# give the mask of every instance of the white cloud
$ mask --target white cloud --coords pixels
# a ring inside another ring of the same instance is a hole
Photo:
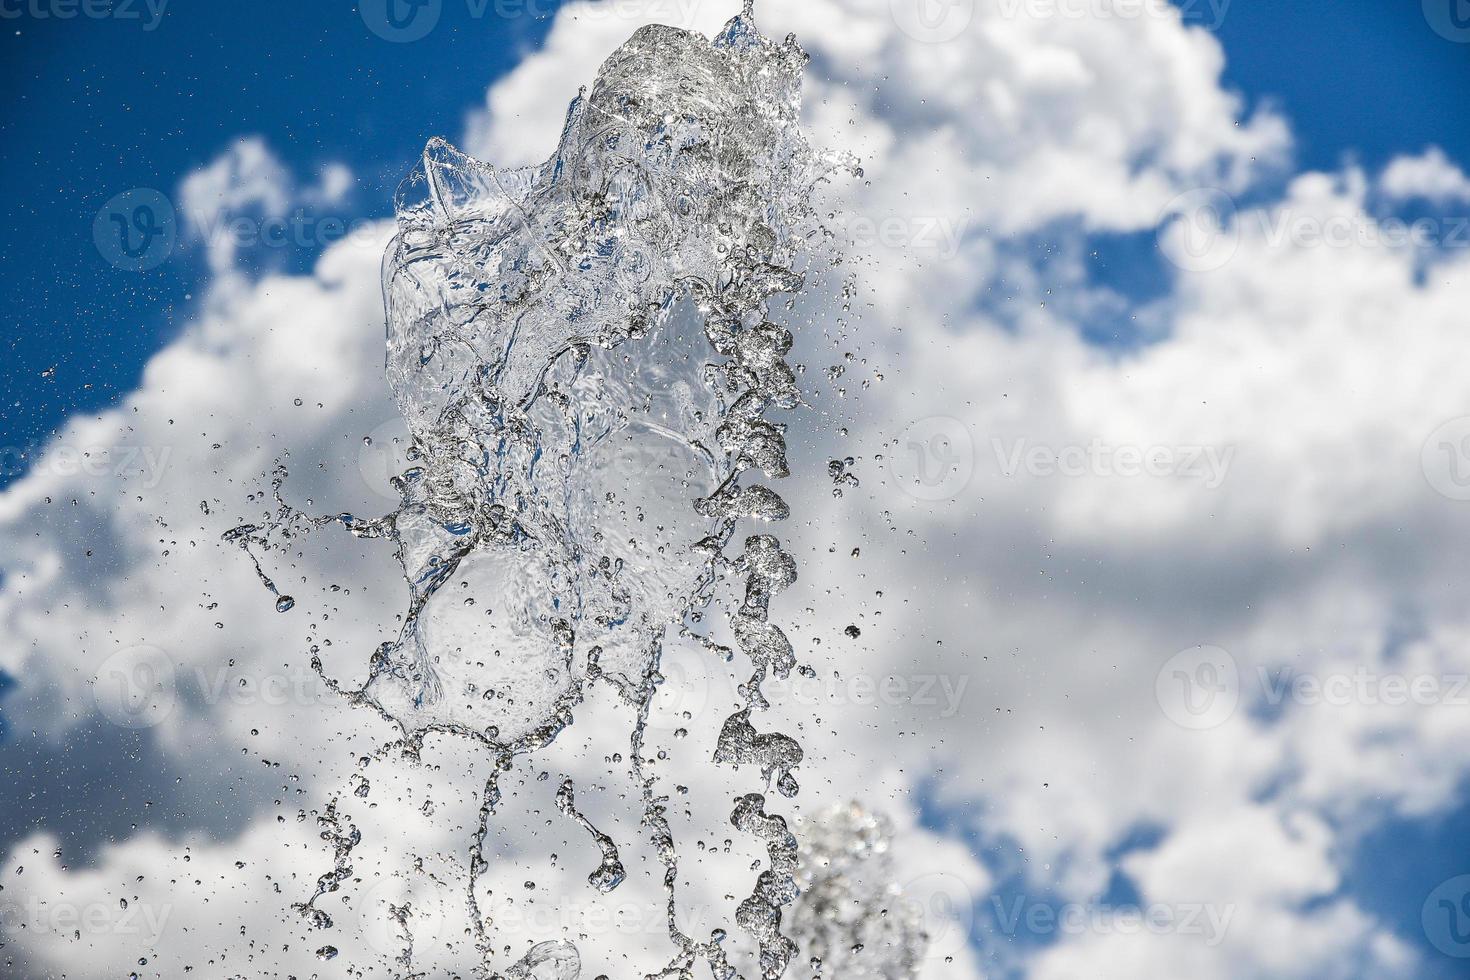
[[[1450,161],[1442,149],[1432,146],[1419,156],[1400,156],[1392,161],[1381,178],[1384,192],[1399,199],[1421,198],[1434,202],[1470,202],[1470,180],[1459,166]]]
[[[1338,890],[1355,836],[1389,815],[1428,816],[1454,805],[1470,766],[1465,711],[1450,704],[1282,704],[1261,715],[1262,668],[1330,677],[1359,669],[1443,678],[1467,671],[1455,560],[1465,506],[1435,491],[1424,443],[1441,423],[1470,412],[1457,367],[1470,355],[1459,321],[1470,261],[1452,252],[1426,271],[1414,253],[1359,234],[1336,246],[1279,230],[1339,222],[1374,229],[1373,197],[1465,198],[1465,176],[1438,151],[1393,162],[1377,181],[1360,172],[1299,175],[1275,201],[1234,215],[1234,255],[1218,269],[1177,275],[1166,298],[1138,314],[1165,325],[1154,344],[1105,350],[1082,339],[1088,316],[1111,300],[1091,286],[1083,231],[1151,230],[1177,194],[1208,185],[1238,193],[1284,160],[1290,137],[1281,118],[1245,109],[1222,85],[1219,42],[1173,17],[1095,22],[1016,15],[985,3],[959,40],[925,45],[898,31],[881,5],[818,0],[766,11],[769,34],[795,30],[815,55],[808,118],[819,141],[858,150],[867,178],[833,190],[833,206],[871,222],[875,240],[848,264],[862,286],[849,324],[818,308],[798,340],[813,410],[793,417],[790,541],[805,571],[779,612],[836,704],[776,704],[808,744],[804,806],[857,796],[894,811],[908,868],[959,874],[982,904],[992,882],[956,837],[919,828],[913,794],[930,791],[955,825],[995,849],[1022,848],[1025,887],[1085,905],[1125,872],[1147,902],[1228,906],[1232,925],[1217,945],[1176,933],[1069,932],[1028,962],[1029,976],[1409,977],[1416,954]],[[387,557],[319,537],[281,578],[301,606],[277,617],[244,558],[215,543],[221,530],[262,511],[272,458],[290,449],[292,496],[334,511],[387,509],[358,471],[359,440],[394,416],[383,389],[378,261],[380,239],[330,247],[312,275],[218,285],[185,336],[153,359],[140,390],[97,419],[75,419],[30,476],[0,494],[0,626],[20,642],[0,650],[0,667],[26,685],[6,703],[16,727],[56,739],[97,709],[90,681],[112,652],[145,642],[166,650],[187,681],[227,663],[258,682],[299,661],[304,643],[330,638],[330,669],[356,673],[399,607]],[[153,732],[157,751],[186,768],[274,760],[303,774],[281,809],[266,790],[245,836],[184,844],[145,833],[106,849],[98,869],[62,870],[40,837],[14,848],[8,895],[70,895],[79,906],[146,892],[157,906],[178,893],[162,873],[133,884],[137,866],[204,881],[178,962],[233,944],[225,970],[309,969],[315,943],[280,911],[324,865],[321,844],[293,816],[347,783],[354,758],[383,735],[362,713],[179,692],[179,704]],[[567,100],[638,20],[574,4],[468,121],[468,149],[503,166],[534,162],[554,146]],[[393,844],[452,854],[465,845],[463,772],[401,774],[363,824],[384,875]],[[1241,707],[1214,730],[1183,731],[1156,702],[1155,673],[1173,653],[1204,643],[1227,649],[1239,668]],[[283,214],[302,194],[264,143],[248,139],[184,183],[183,201],[215,215],[246,207]],[[951,418],[968,475],[935,502],[904,492],[905,454],[942,448],[898,441],[912,421]],[[163,473],[88,474],[54,464],[58,451],[120,445],[169,451]],[[556,883],[536,821],[508,822],[496,893],[511,898],[529,869]],[[1176,467],[1161,475],[1119,473],[1118,450],[1218,450],[1217,486]],[[855,674],[950,681],[953,702],[874,703],[841,681]],[[14,941],[30,957],[87,978],[109,969],[97,949],[48,932]],[[581,717],[556,764],[600,780],[599,717]],[[714,906],[730,885],[717,854],[700,854],[690,888]],[[1019,443],[1079,462],[1077,471],[1004,465]],[[230,875],[236,854],[268,863],[284,894]],[[851,454],[862,486],[833,497],[825,461]],[[1112,850],[1138,826],[1162,827],[1162,842],[1117,860]],[[641,933],[608,938],[608,960],[640,955]],[[432,781],[445,812],[425,818],[415,780]],[[320,198],[339,201],[350,180],[337,170],[322,175]],[[962,951],[955,975],[981,976],[979,958]],[[1034,237],[1057,243],[1049,262],[1024,248]],[[306,591],[322,580],[351,586],[351,595]],[[724,12],[700,4],[701,29],[716,27]],[[691,792],[717,801],[726,788],[715,779]]]

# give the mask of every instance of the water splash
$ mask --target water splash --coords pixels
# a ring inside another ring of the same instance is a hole
[[[772,597],[796,581],[796,563],[771,533],[748,533],[739,556],[725,554],[742,524],[783,521],[791,510],[777,492],[747,476],[787,477],[785,427],[769,415],[800,403],[789,330],[771,321],[772,302],[799,292],[809,239],[818,235],[810,194],[842,162],[812,150],[798,128],[805,54],[793,37],[775,43],[756,30],[751,1],[714,39],[662,25],[643,28],[613,54],[570,107],[556,154],[538,167],[496,170],[435,138],[397,195],[398,231],[384,262],[388,384],[412,435],[411,466],[394,480],[401,506],[382,518],[308,517],[282,500],[279,475],[274,513],[229,535],[251,553],[262,581],[261,556],[329,524],[392,543],[410,592],[402,630],[372,655],[368,680],[358,689],[332,688],[396,724],[403,737],[393,748],[414,758],[431,732],[467,738],[487,745],[494,759],[470,848],[467,902],[483,975],[490,975],[491,930],[477,897],[504,771],[563,732],[596,684],[630,706],[628,767],[663,876],[672,959],[661,976],[684,977],[703,958],[718,980],[738,979],[716,928],[706,942],[684,935],[676,921],[679,852],[645,761],[644,741],[667,630],[673,625],[717,648],[698,626],[726,579],[743,582],[743,593],[723,611],[752,670],[740,688],[746,704],[721,725],[715,763],[754,767],[786,798],[797,795],[802,749],[792,736],[756,729],[767,676],[786,677],[796,662],[791,642],[769,616]],[[781,920],[798,894],[796,838],[759,792],[737,798],[730,823],[765,846],[768,861],[734,920],[757,943],[760,977],[781,978],[797,951]],[[563,782],[556,806],[591,834],[602,859],[588,881],[605,893],[625,877],[617,844],[576,810],[572,781]],[[333,806],[327,832],[337,859],[302,909],[315,927],[332,926],[315,902],[347,880],[357,832],[341,829]],[[581,971],[576,947],[553,941],[539,944],[506,975],[574,980]]]
[[[607,893],[616,888],[626,876],[616,843],[607,835],[598,830],[575,806],[575,789],[572,779],[564,779],[556,794],[556,805],[561,812],[579,823],[592,837],[601,854],[601,862],[596,870],[589,875],[589,882],[598,892]]]
[[[808,958],[813,980],[912,980],[917,977],[928,946],[923,915],[896,882],[892,854],[893,829],[887,819],[854,803],[833,807],[799,826],[801,865],[798,878],[801,894],[791,918],[791,934]]]
[[[562,941],[548,941],[536,945],[506,973],[507,980],[577,980],[581,970],[580,955],[573,944]]]

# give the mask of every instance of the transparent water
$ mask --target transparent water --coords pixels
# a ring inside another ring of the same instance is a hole
[[[396,726],[402,738],[376,752],[417,758],[430,735],[477,742],[494,759],[467,854],[464,898],[479,976],[494,976],[495,927],[481,907],[505,773],[553,742],[598,691],[623,703],[626,773],[641,810],[641,830],[662,867],[669,960],[660,977],[688,977],[702,960],[716,979],[785,976],[795,961],[812,977],[912,977],[922,952],[922,928],[887,880],[887,829],[859,807],[835,810],[796,833],[779,811],[778,797],[796,797],[803,749],[794,737],[762,724],[764,680],[787,677],[798,659],[770,604],[798,575],[775,530],[792,509],[771,484],[789,474],[782,412],[800,404],[797,376],[785,358],[794,340],[778,314],[803,287],[803,268],[823,235],[810,204],[814,186],[852,165],[810,147],[799,130],[804,53],[796,41],[764,38],[749,8],[713,39],[670,27],[645,27],[614,52],[570,108],[557,152],[539,167],[499,170],[434,139],[397,196],[398,232],[384,260],[388,384],[412,436],[409,468],[394,480],[400,505],[385,517],[309,516],[283,501],[271,520],[234,530],[284,613],[293,607],[267,569],[310,533],[343,533],[391,541],[410,594],[400,633],[373,653],[366,683],[333,689]],[[645,742],[670,630],[741,674],[743,706],[721,721],[711,763],[750,771],[751,789],[730,802],[729,825],[756,841],[767,859],[728,921],[696,936],[682,928],[678,881],[684,850],[669,827],[667,797],[658,794]],[[326,898],[349,886],[360,832],[335,801],[318,819],[336,861],[296,908],[316,930],[335,928]],[[584,830],[601,858],[586,880],[596,894],[613,892],[627,877],[618,842],[578,809],[576,784],[569,777],[560,781],[555,807]],[[569,980],[582,974],[576,945],[559,937],[535,944],[504,976]],[[407,904],[388,907],[404,946],[395,963],[415,976],[414,912]],[[727,949],[732,928],[752,941],[748,964]]]

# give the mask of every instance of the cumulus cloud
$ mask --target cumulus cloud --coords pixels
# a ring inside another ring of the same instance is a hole
[[[1418,156],[1401,156],[1392,161],[1383,174],[1382,180],[1384,192],[1398,198],[1422,198],[1435,202],[1459,202],[1470,201],[1470,178],[1437,147],[1431,147]]]
[[[1448,688],[1469,671],[1457,581],[1465,481],[1454,465],[1467,404],[1460,310],[1470,259],[1441,243],[1434,261],[1386,236],[1376,200],[1466,200],[1466,177],[1439,151],[1394,161],[1381,173],[1298,174],[1271,200],[1221,216],[1206,262],[1166,271],[1170,289],[1143,309],[1095,284],[1086,256],[1089,233],[1156,232],[1171,255],[1171,202],[1202,190],[1247,198],[1286,165],[1289,127],[1226,90],[1219,41],[1164,5],[1147,17],[1080,20],[996,0],[949,40],[916,37],[881,4],[818,0],[763,12],[769,34],[794,30],[815,55],[807,114],[817,140],[861,155],[866,178],[830,189],[835,231],[853,241],[859,305],[844,311],[815,285],[798,343],[810,405],[793,418],[790,543],[806,570],[780,608],[817,684],[784,692],[773,709],[808,742],[802,807],[859,796],[894,813],[909,881],[959,887],[929,922],[973,932],[1004,878],[1088,913],[1019,958],[1027,976],[1409,977],[1417,954],[1340,889],[1355,838],[1390,817],[1426,818],[1458,804],[1470,763],[1470,716]],[[213,290],[184,336],[153,358],[140,389],[101,417],[72,420],[30,474],[0,495],[2,668],[22,684],[5,702],[12,730],[55,745],[97,716],[142,725],[141,751],[158,766],[192,775],[157,808],[144,805],[80,867],[67,867],[54,830],[10,838],[2,902],[169,909],[167,949],[105,929],[78,941],[43,916],[11,944],[35,975],[110,976],[116,948],[227,975],[310,968],[321,940],[284,911],[331,862],[316,825],[329,796],[365,777],[357,758],[388,737],[379,723],[291,680],[313,644],[341,677],[362,676],[367,652],[396,626],[398,591],[387,556],[360,542],[309,541],[287,580],[299,609],[278,616],[245,557],[218,544],[219,532],[266,510],[271,461],[289,451],[292,497],[334,511],[386,510],[379,464],[361,437],[395,431],[383,383],[378,259],[389,229],[329,248],[309,276],[267,276]],[[404,872],[393,853],[462,854],[481,771],[448,751],[345,802],[369,843],[341,906],[348,934],[381,935],[383,916],[358,913],[378,887],[415,890],[457,935],[453,862]],[[723,12],[651,0],[648,8],[565,6],[542,47],[493,87],[466,123],[467,149],[502,166],[541,160],[555,144],[566,104],[600,59],[642,22],[678,16],[709,32]],[[517,944],[538,939],[549,899],[587,870],[546,856],[586,840],[537,826],[535,773],[520,774],[489,890]],[[261,141],[247,138],[181,186],[188,209],[285,213],[306,197],[340,201],[350,178],[335,169],[305,192]],[[593,706],[545,765],[598,786],[611,824],[638,838],[594,734],[617,725],[615,706]],[[656,894],[635,874],[622,927],[595,926],[593,903],[572,906],[553,926],[600,937],[610,966],[644,962],[648,937],[626,922]],[[1215,915],[1221,930],[1124,930],[1095,910],[1120,875],[1147,908]],[[721,667],[673,649],[688,705],[714,719],[733,696]],[[1162,327],[1146,344],[1118,349],[1088,340],[1089,315],[1116,302]],[[743,870],[702,852],[687,883],[695,908],[717,909]],[[174,678],[119,703],[97,682],[150,661],[160,649]],[[978,949],[960,945],[932,974],[984,976]],[[859,485],[833,485],[827,462],[850,456]],[[1394,678],[1441,683],[1422,697],[1393,695]],[[711,776],[692,796],[718,802],[730,788]],[[227,280],[235,253],[222,247],[210,267]],[[221,805],[246,813],[245,826],[216,818]],[[1056,245],[1044,262],[1024,246],[1040,239]],[[531,876],[544,889],[515,903]]]

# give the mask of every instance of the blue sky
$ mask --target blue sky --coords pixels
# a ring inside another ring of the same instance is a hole
[[[1458,162],[1470,158],[1470,128],[1464,124],[1460,95],[1470,86],[1470,48],[1446,40],[1431,29],[1416,2],[1360,0],[1329,4],[1298,0],[1234,0],[1218,32],[1227,56],[1226,80],[1254,99],[1268,99],[1282,106],[1291,121],[1298,148],[1298,165],[1304,169],[1331,169],[1349,157],[1371,168],[1381,167],[1393,155],[1436,143]]]
[[[347,218],[386,216],[396,184],[430,135],[458,136],[467,112],[482,105],[486,87],[543,42],[548,21],[528,16],[471,18],[463,4],[447,1],[439,28],[413,44],[390,44],[368,31],[352,1],[235,3],[173,0],[155,31],[118,21],[0,20],[0,84],[9,95],[0,111],[0,181],[8,190],[0,256],[13,297],[4,314],[4,370],[0,384],[0,444],[9,454],[39,444],[66,418],[111,406],[137,385],[142,367],[187,321],[208,276],[200,249],[179,250],[156,270],[138,273],[113,268],[92,245],[93,219],[106,200],[130,188],[153,187],[171,194],[183,176],[213,160],[243,134],[259,134],[288,167],[305,179],[327,163],[344,162],[359,179],[335,214]],[[1470,164],[1464,93],[1470,90],[1470,44],[1453,44],[1432,29],[1415,0],[1393,3],[1351,0],[1329,5],[1303,0],[1233,0],[1216,32],[1226,50],[1225,80],[1253,105],[1275,106],[1289,119],[1294,139],[1293,169],[1335,170],[1346,162],[1377,170],[1394,157],[1438,145],[1458,164]],[[1459,965],[1436,955],[1418,925],[1420,900],[1464,854],[1470,835],[1470,806],[1427,821],[1391,820],[1362,839],[1343,889],[1428,956],[1427,978],[1463,976]],[[1156,295],[1164,278],[1152,233],[1099,240],[1096,278],[1134,299]],[[1008,852],[1009,842],[969,837],[1003,882],[1021,858]],[[304,247],[276,257],[291,271],[308,268],[318,250]],[[926,799],[925,824],[943,831],[952,816]],[[1101,327],[1089,340],[1115,344],[1119,332]],[[0,470],[0,488],[21,474]],[[0,697],[14,684],[0,671]]]
[[[4,203],[6,230],[0,256],[18,300],[6,310],[0,445],[26,447],[41,439],[71,413],[101,409],[135,386],[142,366],[186,317],[203,268],[197,253],[177,255],[151,273],[113,269],[91,244],[91,219],[110,197],[133,187],[153,187],[171,195],[182,176],[212,160],[242,134],[260,133],[283,161],[303,175],[332,160],[347,162],[358,176],[347,217],[390,215],[392,192],[429,136],[458,136],[465,112],[483,99],[485,88],[543,35],[547,22],[529,17],[454,20],[454,3],[434,33],[412,44],[388,44],[368,31],[351,1],[238,4],[176,0],[152,32],[131,21],[4,20],[0,81],[9,96],[0,112],[0,179],[20,190]],[[305,266],[313,255],[297,254],[294,261]]]

